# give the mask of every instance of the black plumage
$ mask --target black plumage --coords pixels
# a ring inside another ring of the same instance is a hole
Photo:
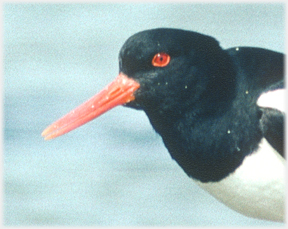
[[[189,31],[166,29],[157,29],[138,33],[127,40],[120,52],[120,71],[139,82],[141,86],[135,93],[136,99],[125,106],[127,106],[144,110],[154,128],[162,137],[165,145],[173,157],[188,175],[203,182],[218,181],[224,178],[234,171],[242,162],[245,157],[257,149],[260,140],[264,137],[278,150],[283,153],[283,114],[277,111],[277,118],[273,113],[257,106],[256,101],[262,93],[269,90],[283,87],[283,54],[259,48],[239,47],[226,50],[222,49],[214,38]],[[171,62],[164,68],[156,68],[151,65],[151,58],[158,52],[167,52],[171,57]],[[274,119],[278,121],[270,121]]]

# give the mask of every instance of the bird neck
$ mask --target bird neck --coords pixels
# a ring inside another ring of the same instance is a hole
[[[243,104],[241,96],[237,96],[240,98],[231,99],[231,101],[226,100],[226,106],[219,104],[218,111],[214,110],[207,110],[206,113],[197,113],[193,109],[180,112],[167,113],[160,115],[153,112],[147,114],[153,127],[162,137],[164,143],[171,155],[189,176],[202,182],[217,181],[221,180],[234,171],[242,162],[245,157],[257,148],[257,144],[261,139],[261,132],[258,125],[259,117],[259,113],[256,107],[248,104]],[[241,102],[241,110],[238,108]]]

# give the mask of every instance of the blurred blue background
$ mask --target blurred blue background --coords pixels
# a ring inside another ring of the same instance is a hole
[[[51,141],[44,141],[40,134],[45,127],[92,96],[117,76],[118,70],[118,53],[122,45],[128,37],[141,30],[159,27],[171,27],[197,31],[217,38],[223,48],[238,46],[254,46],[284,52],[284,4],[276,4],[156,4],[104,4],[4,4],[4,119],[4,221],[5,225],[18,225],[125,226],[277,226],[282,224],[248,218],[237,213],[224,206],[194,184],[171,158],[161,139],[153,130],[143,112],[121,107],[116,108],[90,123],[68,134]]]

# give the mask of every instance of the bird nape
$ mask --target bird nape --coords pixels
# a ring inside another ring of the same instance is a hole
[[[166,147],[172,157],[195,182],[229,207],[247,216],[274,221],[284,221],[284,172],[284,110],[276,102],[280,100],[279,93],[284,91],[283,54],[261,48],[245,47],[239,47],[223,50],[214,38],[194,32],[176,29],[159,28],[140,32],[130,37],[124,44],[120,51],[119,58],[119,76],[99,93],[45,129],[42,134],[47,139],[52,139],[64,134],[92,120],[117,105],[124,105],[132,108],[144,110],[156,132],[161,136]],[[278,95],[272,107],[267,105],[261,99],[263,95],[274,96],[276,91]]]

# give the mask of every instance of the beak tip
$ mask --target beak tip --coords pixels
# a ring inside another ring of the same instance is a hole
[[[47,135],[49,131],[48,128],[47,128],[43,130],[41,134],[42,137],[48,136]]]
[[[43,140],[49,140],[53,138],[51,135],[53,131],[51,128],[51,126],[49,126],[45,129],[44,129],[42,133],[41,132],[41,136],[45,139]]]
[[[41,135],[44,139],[45,141],[50,140],[54,138],[52,134],[44,134],[42,133]]]

